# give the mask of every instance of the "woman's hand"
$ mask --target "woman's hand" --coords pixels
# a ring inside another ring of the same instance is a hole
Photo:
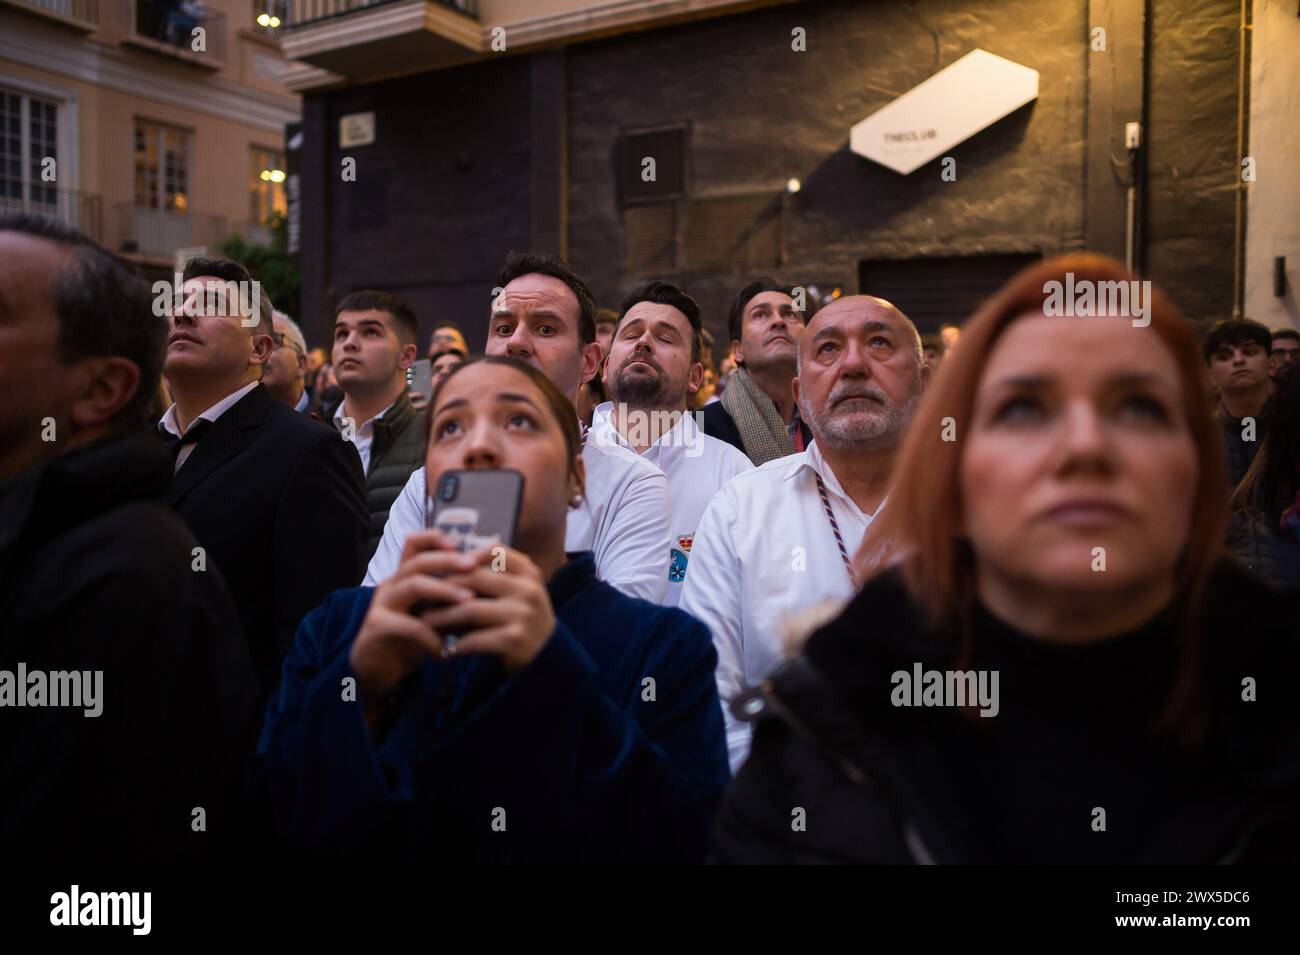
[[[473,571],[453,578],[454,583],[471,588],[478,595],[426,614],[425,619],[429,625],[442,631],[453,630],[464,633],[455,644],[454,654],[493,654],[499,657],[508,671],[514,672],[528,665],[544,647],[555,627],[555,617],[541,571],[525,554],[512,549],[493,545],[470,556],[478,563]]]
[[[429,621],[432,611],[424,611],[423,618],[413,615],[412,609],[421,603],[456,604],[474,597],[474,592],[458,582],[458,578],[476,567],[476,556],[462,554],[438,531],[421,531],[410,534],[405,544],[400,564],[395,574],[377,587],[349,657],[367,708],[371,709],[393,690],[429,656],[441,656],[444,642]]]

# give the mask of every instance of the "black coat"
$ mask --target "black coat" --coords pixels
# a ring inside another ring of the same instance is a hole
[[[86,717],[85,708],[11,707],[0,710],[0,845],[26,843],[42,852],[73,850],[118,859],[184,854],[226,844],[244,828],[231,818],[241,764],[254,742],[259,714],[259,689],[232,601],[216,569],[192,570],[194,536],[164,502],[170,465],[152,433],[145,431],[106,439],[27,471],[0,485],[0,669],[14,675],[22,663],[28,672],[102,670],[98,716]],[[206,832],[194,832],[194,808],[204,809]]]
[[[891,673],[954,666],[952,632],[930,630],[893,573],[871,580],[840,617],[814,634],[801,656],[780,668],[748,702],[761,711],[750,757],[736,777],[715,829],[715,857],[723,863],[790,862],[945,863],[1034,861],[1044,839],[1077,846],[1095,862],[1197,863],[1300,860],[1300,698],[1292,687],[1300,655],[1300,608],[1289,595],[1277,594],[1225,561],[1214,575],[1201,667],[1208,729],[1194,759],[1118,715],[1158,702],[1165,689],[1105,665],[1101,682],[1084,683],[1085,699],[1054,685],[1014,685],[1004,670],[1001,715],[988,720],[948,708],[902,708],[890,699]],[[1028,653],[1050,657],[1064,676],[1081,650],[1024,639]],[[1017,696],[1034,702],[1019,709],[1017,733],[988,731],[1011,711]],[[1089,812],[1099,803],[1110,810],[1109,830],[1091,832]],[[1256,679],[1256,702],[1243,702],[1242,675]],[[1014,744],[1000,750],[984,744],[1000,735]],[[980,764],[986,752],[998,756],[993,772]],[[1059,864],[1079,863],[1082,858],[1054,857]]]
[[[1231,515],[1226,536],[1226,544],[1232,554],[1250,570],[1274,586],[1283,590],[1300,591],[1300,542],[1294,534],[1278,528],[1276,518],[1270,519],[1261,511],[1243,510]]]
[[[220,569],[235,600],[265,691],[270,691],[301,619],[333,590],[357,585],[364,575],[368,552],[364,480],[357,451],[330,427],[278,403],[259,385],[218,418],[173,477],[168,498],[205,550],[208,561]]]

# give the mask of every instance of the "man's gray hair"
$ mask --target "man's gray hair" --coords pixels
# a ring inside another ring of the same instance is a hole
[[[286,330],[283,334],[296,346],[300,353],[305,356],[308,351],[303,333],[297,323],[285,313],[278,310],[273,310],[273,320],[278,323],[282,323],[286,326]]]

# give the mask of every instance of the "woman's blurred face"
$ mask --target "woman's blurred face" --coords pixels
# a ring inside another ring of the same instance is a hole
[[[976,555],[980,583],[993,579],[1018,591],[1120,591],[1169,585],[1188,538],[1198,467],[1195,447],[1183,409],[1183,393],[1175,361],[1155,332],[1119,318],[1046,317],[1031,313],[1010,324],[994,347],[978,386],[960,473],[965,531]]]
[[[527,553],[530,546],[557,532],[563,536],[569,500],[577,493],[564,436],[542,393],[518,370],[498,365],[476,364],[456,373],[444,383],[432,413],[432,425],[426,460],[429,487],[435,487],[440,476],[448,470],[506,468],[520,471],[524,477],[524,494],[519,520],[519,549]]]

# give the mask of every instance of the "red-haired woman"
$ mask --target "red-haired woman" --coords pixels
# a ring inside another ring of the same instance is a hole
[[[863,589],[839,618],[813,635],[802,653],[736,706],[760,720],[751,757],[738,777],[714,833],[721,861],[811,861],[1037,863],[1202,863],[1266,858],[1296,861],[1300,781],[1300,696],[1293,687],[1300,650],[1296,602],[1265,587],[1223,557],[1224,450],[1204,394],[1197,335],[1169,301],[1106,258],[1076,254],[1039,263],[1018,275],[976,313],[919,406],[898,460],[887,507],[872,525],[858,555]]]

